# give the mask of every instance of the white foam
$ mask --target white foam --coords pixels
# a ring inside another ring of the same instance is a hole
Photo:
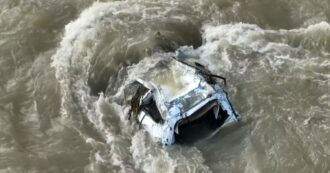
[[[203,38],[204,42],[203,46],[206,46],[215,42],[222,45],[230,44],[231,45],[237,45],[245,47],[247,46],[256,50],[260,48],[262,45],[263,41],[262,36],[263,36],[265,31],[258,27],[257,25],[241,23],[236,23],[238,24],[228,24],[224,25],[214,26],[207,25],[203,26]]]
[[[304,33],[308,35],[309,34],[316,34],[321,32],[322,33],[328,35],[330,34],[330,24],[324,21],[322,21],[322,22],[310,25],[305,28],[294,29],[290,30],[280,30],[283,32],[291,31],[292,32],[297,32]]]
[[[69,24],[65,28],[65,32],[59,48],[53,58],[52,66],[56,69],[56,77],[60,83],[62,98],[62,113],[63,121],[67,123],[69,121],[81,121],[79,116],[86,116],[94,125],[105,139],[110,147],[110,153],[112,153],[109,157],[102,155],[98,152],[95,155],[95,160],[99,162],[109,161],[110,165],[118,166],[123,170],[125,170],[125,165],[119,160],[124,160],[124,156],[119,152],[117,150],[118,146],[117,141],[122,139],[120,135],[116,133],[117,129],[121,129],[120,124],[114,124],[110,127],[105,125],[103,120],[105,116],[109,116],[103,110],[112,107],[107,103],[103,94],[100,95],[99,98],[89,95],[90,89],[87,84],[90,62],[103,35],[101,32],[102,26],[101,22],[105,16],[116,11],[116,3],[106,3],[96,2],[82,13],[77,20]],[[96,147],[91,139],[87,137],[86,141]],[[81,112],[71,111],[77,108],[79,108]],[[118,115],[109,115],[113,117]]]
[[[185,54],[200,57],[200,61],[203,64],[208,66],[211,71],[216,72],[222,71],[231,72],[234,65],[233,62],[238,62],[234,59],[240,58],[235,54],[237,51],[232,51],[233,47],[244,55],[248,55],[258,53],[260,58],[259,66],[269,72],[269,63],[273,70],[277,71],[278,69],[287,66],[289,62],[291,67],[302,68],[305,66],[319,63],[319,57],[310,58],[311,56],[310,51],[311,51],[318,46],[322,52],[326,52],[327,46],[328,44],[325,38],[330,38],[330,25],[326,22],[322,22],[317,24],[311,25],[305,28],[286,30],[268,30],[260,28],[257,25],[241,23],[229,24],[213,26],[211,25],[204,25],[202,29],[203,33],[203,45],[197,49],[183,47],[179,49],[185,53]],[[291,45],[293,41],[301,40],[298,47]],[[297,58],[298,52],[302,52],[306,55],[302,58],[300,54]],[[238,71],[241,75],[245,68],[242,68],[243,70]],[[239,68],[234,68],[235,70],[239,70]],[[307,60],[306,57],[310,57]]]
[[[133,157],[135,164],[135,168],[142,170],[145,172],[169,172],[167,173],[176,172],[210,172],[209,168],[204,164],[204,159],[198,149],[191,147],[186,148],[178,146],[174,146],[171,148],[164,148],[160,145],[154,142],[152,138],[149,137],[147,133],[143,131],[139,131],[133,137],[131,149]]]
[[[302,37],[310,38],[312,40],[316,40],[316,42],[325,37],[326,38],[330,37],[330,24],[326,22],[320,22],[320,23],[309,26],[305,28],[294,29],[288,30],[266,30],[262,29],[256,25],[252,24],[239,23],[214,26],[210,25],[204,25],[202,29],[203,31],[203,45],[199,49],[205,54],[209,56],[214,54],[216,52],[231,45],[239,46],[245,49],[251,49],[258,52],[264,52],[269,49],[273,46],[276,45],[294,48],[289,45],[288,34],[295,36],[295,34],[302,35]],[[275,38],[281,38],[279,39],[269,40],[266,36],[271,36]]]
[[[104,29],[115,31],[129,30],[132,26],[122,18],[118,18],[130,14],[136,16],[142,24],[144,20],[157,20],[163,16],[168,16],[171,10],[176,9],[171,6],[166,6],[165,10],[154,9],[147,7],[148,3],[126,1],[124,2],[107,2],[109,3],[96,2],[90,7],[82,12],[78,19],[72,22],[65,27],[65,32],[59,47],[55,54],[52,56],[53,61],[51,65],[55,68],[56,77],[60,84],[62,97],[61,109],[62,113],[63,123],[78,123],[78,127],[82,120],[81,116],[86,116],[106,141],[106,150],[100,150],[100,144],[87,135],[80,133],[86,140],[96,151],[91,158],[91,164],[90,169],[95,171],[94,162],[101,162],[109,166],[110,168],[115,167],[120,170],[125,172],[129,163],[129,157],[137,158],[147,156],[152,163],[148,165],[146,162],[137,160],[134,166],[147,172],[153,172],[161,170],[164,172],[173,172],[175,168],[175,159],[168,157],[169,153],[161,147],[157,147],[158,144],[153,141],[141,141],[135,137],[132,142],[132,153],[126,149],[126,145],[130,143],[131,135],[135,134],[136,126],[129,124],[125,119],[125,112],[126,108],[115,103],[108,103],[114,98],[121,98],[123,87],[137,77],[142,76],[163,57],[168,57],[169,55],[165,53],[155,54],[150,58],[146,58],[128,69],[129,77],[118,90],[118,94],[111,96],[106,96],[101,93],[99,97],[91,96],[89,87],[87,84],[90,67],[90,62],[97,50],[98,45],[101,43],[104,36]],[[159,151],[167,160],[155,154],[151,155],[148,154],[149,150],[145,150],[141,153],[141,147],[134,147],[141,142],[145,145],[143,147]],[[169,16],[175,20],[184,20],[184,16],[178,16],[174,13]],[[203,162],[199,162],[198,166],[203,168]],[[182,156],[182,160],[191,160],[191,158],[186,158]],[[128,40],[127,45],[133,44]],[[110,124],[105,121],[112,121]],[[155,13],[150,12],[156,10]]]
[[[66,26],[64,35],[57,51],[53,58],[52,65],[55,69],[56,77],[60,84],[62,97],[61,110],[64,124],[71,121],[79,124],[82,120],[81,116],[86,116],[106,141],[107,152],[98,152],[93,156],[96,161],[116,166],[125,171],[128,165],[124,162],[132,157],[135,168],[148,172],[174,172],[182,169],[187,171],[206,172],[210,170],[205,164],[202,155],[196,148],[190,150],[183,148],[171,150],[166,150],[153,141],[142,131],[135,133],[136,126],[129,124],[125,119],[126,107],[108,102],[115,98],[121,98],[124,86],[138,77],[142,77],[162,58],[172,56],[174,53],[158,53],[144,59],[128,68],[128,76],[114,96],[106,96],[102,94],[98,97],[91,96],[89,87],[87,83],[92,58],[105,35],[105,30],[119,32],[123,30],[128,33],[132,33],[132,27],[139,27],[147,32],[153,32],[148,26],[150,20],[162,20],[168,18],[178,21],[186,20],[184,13],[179,15],[181,3],[191,3],[192,9],[199,11],[202,2],[176,2],[168,3],[164,2],[158,7],[153,6],[154,2],[134,1],[129,0],[120,2],[96,2],[82,13],[77,19]],[[192,54],[200,56],[202,61],[209,64],[210,68],[216,70],[220,67],[227,71],[234,70],[233,56],[228,51],[230,46],[240,46],[248,52],[255,51],[268,51],[274,49],[265,38],[265,34],[283,34],[278,31],[264,30],[255,25],[239,23],[216,26],[207,25],[203,26],[203,45],[196,50],[186,47]],[[312,33],[326,27],[330,24],[324,23],[293,32],[299,32]],[[96,142],[86,135],[86,142],[97,148]],[[135,45],[137,41],[127,38],[127,47]],[[123,144],[132,142],[131,150],[127,152],[127,146],[123,146]],[[109,119],[113,122],[109,126],[104,119]],[[287,60],[281,54],[278,59]],[[284,47],[291,47],[284,42]],[[130,16],[135,19],[129,21]],[[193,158],[190,152],[194,153]],[[140,25],[131,25],[136,23]]]

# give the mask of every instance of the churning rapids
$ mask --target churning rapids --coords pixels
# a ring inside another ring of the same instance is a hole
[[[137,0],[92,2],[92,0],[0,0],[0,172],[44,172],[195,172],[269,172],[330,173],[330,1],[325,0]],[[235,125],[221,130],[213,136],[191,145],[175,145],[164,148],[133,122],[127,120],[128,107],[124,103],[123,88],[133,79],[147,75],[149,70],[154,68],[159,59],[172,57],[178,49],[190,56],[197,58],[213,72],[228,78],[227,90],[233,104],[242,117],[242,121]]]

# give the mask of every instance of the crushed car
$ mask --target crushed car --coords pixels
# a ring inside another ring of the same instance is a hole
[[[200,129],[199,125],[193,132],[190,127],[196,126],[194,124],[203,122],[214,129],[218,129],[234,122],[239,121],[239,115],[232,106],[228,98],[227,93],[224,89],[226,82],[225,78],[211,73],[211,72],[198,62],[191,62],[179,57],[175,57],[161,60],[151,76],[144,79],[138,78],[126,88],[125,95],[131,95],[128,99],[130,104],[129,119],[134,118],[140,126],[146,130],[152,136],[163,144],[168,145],[174,144],[181,136],[198,132]]]

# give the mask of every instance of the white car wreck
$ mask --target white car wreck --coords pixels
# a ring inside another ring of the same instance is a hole
[[[221,80],[226,84],[226,78],[212,74],[199,63],[192,63],[174,58],[172,59],[164,59],[150,77],[146,77],[146,79],[137,79],[125,90],[125,95],[130,95],[129,99],[131,108],[129,114],[129,118],[133,118],[152,136],[165,145],[171,145],[181,137],[188,133],[195,133],[199,131],[201,127],[194,125],[204,121],[213,129],[218,129],[233,122],[237,122],[239,118],[238,113],[233,108],[227,96],[227,94],[222,87]],[[196,127],[194,131],[190,131],[190,127]]]

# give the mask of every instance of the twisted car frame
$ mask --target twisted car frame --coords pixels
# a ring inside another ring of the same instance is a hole
[[[186,134],[191,134],[200,131],[200,126],[194,125],[206,120],[206,124],[214,129],[218,129],[239,120],[239,114],[235,111],[228,98],[227,93],[223,88],[223,84],[226,85],[226,78],[213,74],[198,62],[191,62],[175,57],[162,60],[151,77],[143,79],[139,78],[129,85],[125,94],[130,93],[131,97],[129,98],[130,104],[129,119],[133,118],[152,136],[165,145],[170,145],[174,143]],[[191,131],[191,127],[196,126],[195,131]]]

